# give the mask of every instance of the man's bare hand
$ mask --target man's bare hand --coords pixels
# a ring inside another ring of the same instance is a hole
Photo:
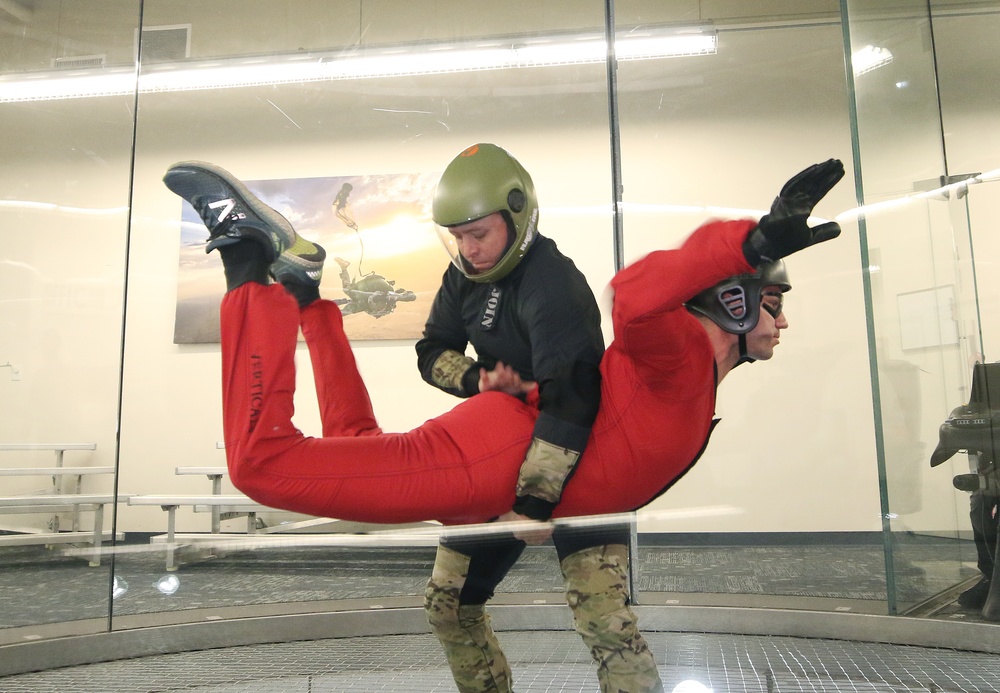
[[[479,392],[498,391],[515,396],[527,394],[536,386],[536,382],[523,380],[515,369],[498,361],[493,371],[488,371],[484,368],[480,368]]]
[[[542,522],[517,513],[513,511],[509,511],[498,517],[498,522],[507,522],[530,523],[533,525],[537,525],[537,529],[533,528],[519,528],[513,532],[514,536],[529,545],[540,545],[550,538],[553,532],[553,526],[549,523]]]

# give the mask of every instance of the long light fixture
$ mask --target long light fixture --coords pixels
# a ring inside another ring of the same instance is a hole
[[[338,54],[298,54],[154,64],[142,69],[137,82],[134,68],[98,68],[90,70],[56,71],[0,76],[0,103],[92,97],[147,93],[406,76],[605,62],[608,52],[607,42],[599,33],[550,37],[501,39],[456,43],[355,50]],[[717,53],[717,34],[713,31],[655,30],[630,32],[615,40],[615,53],[618,60],[639,60],[687,56],[713,55]]]
[[[890,63],[893,59],[892,52],[885,48],[874,46],[869,44],[858,50],[852,53],[851,60],[853,73],[856,77],[865,74]]]

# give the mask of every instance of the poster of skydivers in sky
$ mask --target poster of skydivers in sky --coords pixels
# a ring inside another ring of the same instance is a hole
[[[243,182],[254,194],[289,220],[298,234],[323,246],[327,253],[320,295],[339,304],[345,317],[345,329],[350,340],[419,339],[448,259],[431,221],[430,206],[439,173],[418,173],[248,181]],[[190,205],[184,201],[181,217],[181,239],[174,337],[174,344],[219,342],[218,306],[225,290],[218,253],[205,254],[207,231]]]

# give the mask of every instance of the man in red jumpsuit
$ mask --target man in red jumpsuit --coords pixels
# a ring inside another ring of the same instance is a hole
[[[186,162],[171,166],[163,180],[170,189],[191,203],[211,230],[207,250],[220,249],[228,286],[221,308],[224,432],[231,480],[238,489],[263,505],[307,514],[366,522],[395,523],[435,520],[448,524],[485,522],[513,508],[518,476],[538,415],[537,398],[519,399],[500,392],[483,392],[407,433],[383,433],[378,426],[343,328],[338,306],[317,296],[324,251],[297,235],[285,219],[258,200],[230,174],[208,163]],[[644,506],[682,476],[702,454],[714,424],[716,386],[740,362],[769,359],[787,322],[781,310],[781,294],[790,288],[780,258],[840,234],[834,221],[811,228],[806,221],[815,206],[844,174],[842,163],[832,159],[793,176],[761,220],[715,221],[701,226],[676,250],[656,251],[619,272],[612,280],[614,340],[603,357],[601,406],[585,450],[554,511],[553,518],[631,511]],[[306,437],[292,424],[296,341],[300,326],[308,346],[320,404],[323,438]]]

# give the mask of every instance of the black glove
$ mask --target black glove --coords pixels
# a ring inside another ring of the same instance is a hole
[[[807,221],[814,207],[845,174],[842,162],[834,158],[822,163],[811,166],[789,180],[775,199],[768,215],[763,216],[757,227],[748,236],[743,245],[744,256],[752,266],[757,267],[764,263],[775,261],[799,250],[837,237],[841,230],[837,222],[829,222],[813,228],[808,227]]]

